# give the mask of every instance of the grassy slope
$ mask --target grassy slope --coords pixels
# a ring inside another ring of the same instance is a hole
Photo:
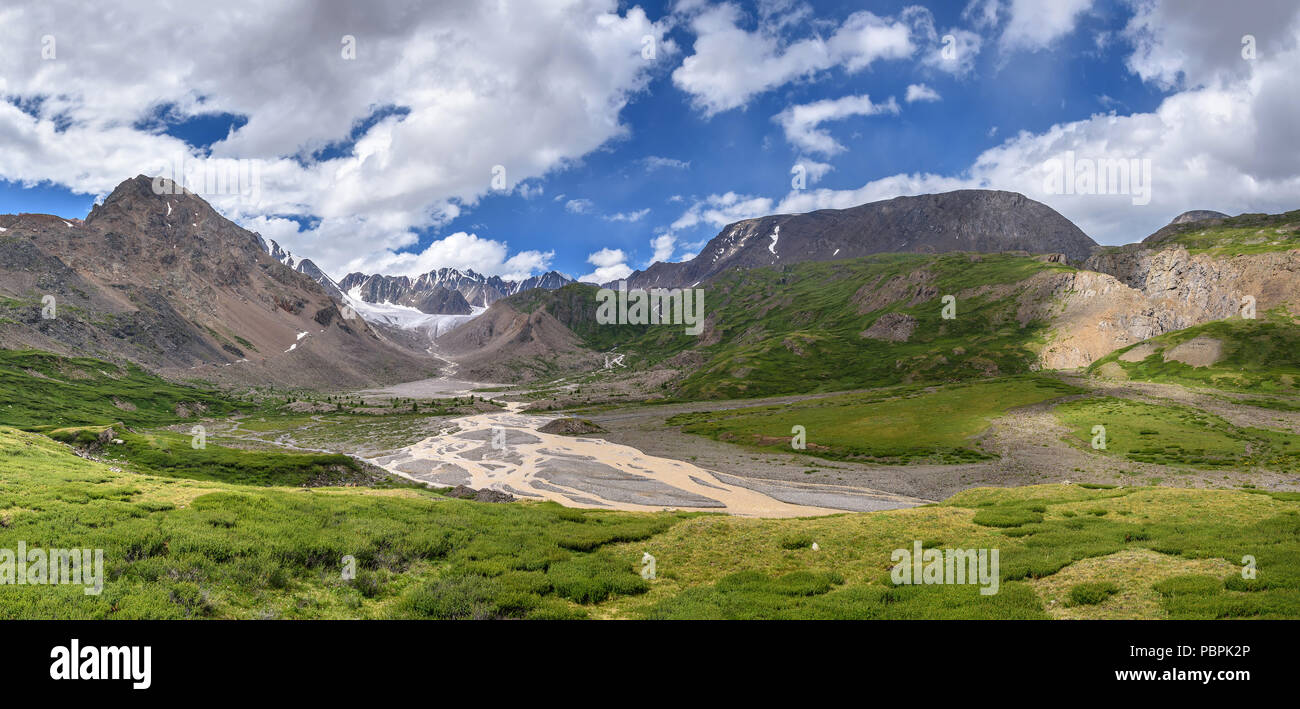
[[[245,485],[312,486],[367,484],[385,487],[400,485],[397,478],[368,471],[365,465],[345,454],[296,453],[277,450],[255,451],[237,449],[206,443],[200,450],[192,447],[192,436],[165,431],[137,434],[114,429],[111,435],[122,443],[97,444],[98,433],[110,427],[91,426],[56,429],[46,433],[51,439],[79,447],[94,446],[94,453],[105,461],[129,466],[135,472],[205,481],[220,481]]]
[[[177,404],[184,404],[193,411],[199,404],[208,414],[217,415],[231,411],[234,406],[215,391],[167,382],[133,365],[120,366],[93,358],[68,358],[40,351],[0,349],[0,423],[26,429],[102,424],[121,421],[129,425],[154,425],[174,422],[182,418],[176,414]]]
[[[0,350],[0,425],[41,432],[57,440],[138,471],[166,476],[257,485],[313,486],[351,484],[390,486],[400,483],[386,474],[378,475],[350,456],[278,451],[244,451],[209,443],[202,449],[192,448],[190,435],[161,430],[145,433],[140,429],[185,421],[176,409],[180,404],[193,413],[217,415],[233,411],[236,403],[214,391],[168,382],[131,365],[123,367],[92,358],[68,358],[44,352]],[[110,438],[123,441],[119,444],[97,441],[99,434],[112,426]]]
[[[815,617],[860,618],[958,617],[1027,618],[1051,616],[1073,586],[1113,577],[1117,553],[1151,549],[1166,560],[1159,574],[1120,574],[1124,592],[1098,604],[1071,608],[1079,614],[1193,617],[1300,617],[1300,503],[1296,495],[1165,489],[1109,490],[1060,485],[966,491],[940,506],[813,519],[767,520],[681,514],[641,514],[571,510],[548,504],[493,505],[441,498],[431,492],[410,490],[301,490],[250,487],[112,472],[103,464],[74,457],[65,448],[35,434],[0,427],[0,546],[104,548],[108,581],[103,595],[90,597],[74,586],[5,586],[0,594],[0,617],[191,618],[214,617]],[[981,597],[973,586],[894,586],[888,582],[889,554],[920,539],[928,547],[999,548],[1002,591]],[[657,556],[658,578],[644,582],[635,571],[644,550]],[[1257,580],[1242,581],[1235,566],[1246,553],[1257,557]],[[358,578],[344,581],[338,564],[349,553],[359,561]],[[1064,568],[1072,582],[1068,588],[1050,586]]]
[[[973,295],[957,303],[957,318],[942,320],[940,296],[983,287],[1015,284],[1040,271],[1070,268],[1011,254],[982,254],[974,262],[968,253],[934,255],[888,254],[838,262],[797,264],[789,267],[759,268],[725,274],[705,287],[705,314],[718,330],[718,342],[701,346],[699,338],[684,334],[682,326],[604,326],[595,324],[595,287],[576,285],[552,292],[532,292],[513,297],[511,303],[525,312],[542,306],[577,333],[588,347],[602,351],[617,347],[633,366],[656,363],[696,348],[704,358],[703,366],[694,367],[675,393],[680,398],[722,398],[833,391],[914,381],[955,381],[997,373],[1008,374],[1028,371],[1044,332],[1038,323],[1022,328],[1016,320],[1016,293]],[[863,286],[885,284],[893,277],[906,277],[920,270],[931,272],[937,295],[913,306],[900,301],[860,314],[853,304]],[[859,335],[882,315],[892,312],[910,315],[918,321],[910,342],[898,343],[864,338]]]
[[[1090,373],[1104,373],[1102,368],[1118,366],[1128,378],[1260,393],[1296,393],[1300,378],[1300,327],[1291,317],[1273,311],[1253,320],[1237,318],[1212,322],[1164,334],[1108,354],[1088,367]],[[1164,361],[1163,353],[1174,346],[1200,336],[1214,338],[1223,343],[1223,354],[1219,361],[1208,367],[1193,367],[1177,361]],[[1155,345],[1156,350],[1140,362],[1126,362],[1119,359],[1120,355],[1145,343]]]
[[[904,462],[922,460],[943,464],[986,459],[991,455],[974,447],[970,439],[986,428],[991,420],[1008,409],[1083,391],[1048,377],[1027,375],[964,383],[936,388],[914,386],[831,397],[790,404],[677,415],[667,420],[670,425],[683,425],[686,432],[780,452],[790,452],[791,428],[797,424],[806,427],[808,448],[802,452],[825,458]]]
[[[1274,251],[1282,251],[1300,248],[1300,210],[1278,214],[1245,214],[1224,219],[1222,224],[1211,226],[1195,223],[1168,227],[1170,233],[1159,238],[1160,244],[1178,244],[1184,246],[1191,253],[1208,253],[1227,256]]]

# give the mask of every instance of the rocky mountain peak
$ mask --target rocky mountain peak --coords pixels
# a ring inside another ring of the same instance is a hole
[[[145,175],[139,175],[121,183],[104,199],[103,203],[93,206],[85,221],[87,225],[124,219],[132,223],[165,222],[181,223],[183,218],[191,220],[184,223],[195,223],[201,218],[210,218],[218,215],[205,200],[169,179],[160,177],[152,178]]]
[[[1172,225],[1188,223],[1210,219],[1219,219],[1228,218],[1229,215],[1217,211],[1209,210],[1191,210],[1183,213],[1174,218],[1170,223]]]

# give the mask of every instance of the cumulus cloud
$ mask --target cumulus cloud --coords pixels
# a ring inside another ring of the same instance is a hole
[[[719,227],[743,217],[847,207],[897,196],[973,188],[1016,190],[1057,209],[1102,244],[1130,243],[1146,237],[1181,212],[1193,209],[1213,209],[1234,214],[1247,211],[1281,212],[1295,208],[1300,185],[1300,126],[1294,119],[1294,98],[1300,91],[1300,7],[1271,20],[1284,30],[1272,32],[1268,52],[1238,66],[1206,66],[1196,52],[1207,42],[1239,46],[1239,28],[1221,16],[1218,33],[1207,38],[1199,33],[1206,19],[1192,6],[1174,4],[1165,9],[1151,39],[1136,41],[1130,67],[1157,85],[1174,77],[1206,84],[1167,96],[1153,111],[1126,115],[1099,113],[1084,119],[1058,124],[1040,133],[1023,132],[980,154],[966,170],[950,175],[923,173],[891,175],[852,189],[793,190],[779,200],[728,192],[695,202],[672,226],[678,232],[703,225]],[[1082,160],[1114,159],[1150,161],[1149,204],[1135,204],[1135,184],[1117,194],[1061,194],[1049,180],[1051,166],[1070,152]],[[1152,47],[1160,47],[1159,71],[1141,69]]]
[[[907,87],[905,101],[909,103],[920,101],[924,102],[941,100],[941,96],[935,90],[924,84],[912,84]]]
[[[834,67],[842,67],[850,73],[862,70],[879,60],[902,59],[911,56],[916,50],[908,23],[898,18],[881,17],[867,11],[852,13],[825,38],[817,35],[789,43],[783,41],[778,32],[784,25],[761,19],[753,32],[741,27],[742,13],[736,4],[724,3],[701,11],[690,20],[690,29],[696,36],[692,52],[672,74],[674,84],[691,96],[693,104],[707,116],[745,105],[751,97],[795,80],[809,78]]]
[[[581,198],[568,200],[565,204],[566,211],[576,214],[587,214],[594,210],[594,204],[590,199]]]
[[[1292,43],[1297,5],[1285,2],[1227,3],[1212,0],[1184,0],[1176,3],[1136,2],[1133,16],[1123,32],[1135,48],[1127,61],[1127,66],[1144,80],[1165,88],[1206,86],[1219,81],[1240,81],[1249,76],[1253,63],[1242,55],[1247,34],[1253,39],[1258,62],[1275,60],[1278,52],[1285,52]]]
[[[1080,16],[1092,7],[1093,0],[1053,0],[1047,3],[1036,0],[1010,0],[1006,10],[1008,18],[999,40],[1000,47],[1006,50],[1036,50],[1044,48],[1073,30]]]
[[[815,161],[802,156],[796,163],[796,167],[802,169],[808,184],[817,184],[827,174],[835,168],[829,163]]]
[[[627,257],[621,249],[612,249],[607,247],[588,255],[587,262],[596,267],[594,271],[578,278],[579,281],[600,284],[606,283],[628,277],[634,271],[626,263]]]
[[[960,77],[968,74],[972,71],[984,40],[977,32],[955,27],[946,29],[941,35],[936,29],[932,13],[927,9],[917,6],[910,6],[900,14],[911,25],[913,40],[923,47],[920,64],[925,68],[944,72]]]
[[[1018,191],[1058,209],[1101,243],[1128,243],[1144,238],[1184,210],[1204,208],[1236,213],[1244,211],[1283,211],[1294,208],[1300,189],[1300,129],[1284,118],[1289,112],[1276,97],[1300,95],[1300,81],[1291,68],[1300,57],[1296,49],[1276,64],[1261,67],[1251,79],[1229,87],[1200,89],[1169,96],[1154,112],[1120,116],[1108,114],[1054,126],[1043,134],[1024,133],[980,155],[965,176],[945,176],[930,174],[898,175],[874,181],[854,190],[815,190],[790,194],[779,203],[777,211],[807,211],[826,207],[840,208],[888,197],[965,188],[992,188]],[[1052,160],[1061,160],[1068,153],[1091,160],[1109,158],[1150,162],[1149,204],[1135,206],[1133,186],[1121,194],[1060,194],[1048,180]]]
[[[666,262],[671,258],[676,244],[676,237],[672,234],[666,233],[655,237],[651,241],[651,245],[653,249],[653,254],[646,265],[648,265],[658,262]]]
[[[225,214],[246,225],[280,214],[319,218],[314,228],[285,234],[286,246],[336,273],[360,264],[360,253],[409,248],[417,232],[443,224],[493,190],[495,177],[506,191],[565,166],[627,132],[620,115],[627,102],[675,52],[663,26],[650,21],[639,7],[621,8],[617,0],[498,4],[461,0],[415,5],[230,0],[217,14],[201,3],[168,2],[70,8],[66,2],[14,1],[2,11],[5,42],[0,40],[0,66],[5,66],[5,100],[0,105],[0,178],[31,184],[48,181],[80,193],[103,195],[128,176],[155,173],[181,156],[200,157],[202,151],[158,130],[159,115],[187,117],[222,113],[245,117],[247,122],[210,146],[211,157],[261,160],[259,204],[228,195],[203,195]],[[33,48],[42,35],[53,32],[57,41],[57,58],[46,61]],[[645,35],[656,40],[657,60],[642,55]],[[343,58],[344,36],[355,39],[355,59]],[[130,51],[104,37],[130,37]],[[521,187],[528,197],[541,188]]]
[[[807,104],[790,106],[772,118],[782,126],[786,138],[789,142],[807,153],[830,156],[843,151],[843,146],[833,139],[828,132],[818,128],[822,123],[854,116],[868,116],[882,113],[899,114],[899,107],[893,97],[882,103],[873,103],[867,94],[823,100]]]
[[[440,268],[455,268],[461,270],[473,270],[481,274],[498,275],[509,280],[520,280],[549,269],[555,251],[526,250],[511,254],[507,242],[483,238],[471,233],[457,232],[433,241],[423,250],[397,252],[402,248],[415,246],[414,238],[405,243],[389,242],[386,248],[346,260],[350,267],[331,273],[337,277],[353,271],[415,277]],[[292,243],[297,226],[291,219],[257,217],[250,226],[265,237],[274,239],[279,244]],[[318,254],[298,254],[316,261]],[[338,258],[347,258],[347,254],[340,254]]]
[[[978,33],[964,29],[954,28],[949,30],[941,37],[932,38],[932,42],[939,42],[927,51],[922,60],[924,66],[960,77],[969,74],[973,71],[976,59],[982,48],[983,40]]]
[[[693,228],[703,225],[719,228],[735,221],[771,214],[774,202],[771,198],[737,194],[733,191],[722,194],[710,195],[704,199],[694,203],[676,220],[670,225],[670,231],[675,232]]]

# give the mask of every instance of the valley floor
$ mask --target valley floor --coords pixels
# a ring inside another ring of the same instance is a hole
[[[188,444],[189,422],[151,430],[112,427],[123,443],[106,442],[103,427],[65,428],[41,434],[0,427],[0,547],[104,548],[107,568],[103,595],[86,595],[77,587],[0,586],[0,618],[1167,618],[1300,617],[1300,477],[1300,408],[1278,399],[1137,382],[1117,382],[1068,373],[742,401],[595,405],[564,412],[528,411],[529,393],[443,380],[217,415],[205,421],[211,447],[196,458]],[[1001,560],[988,596],[975,584],[897,585],[891,575],[898,550],[996,550]],[[490,488],[525,498],[507,505],[449,498],[434,488],[388,482],[367,463],[434,486]],[[536,430],[557,417],[577,414],[604,431],[568,437]],[[793,425],[807,425],[807,450],[790,448]],[[1088,440],[1097,424],[1107,428],[1108,445],[1095,450]],[[98,451],[87,460],[50,437]],[[348,468],[337,452],[366,461]]]
[[[922,458],[899,464],[823,458],[791,450],[789,428],[803,419],[795,405],[811,407],[845,397],[844,392],[735,401],[656,405],[614,405],[576,412],[607,429],[602,438],[635,447],[651,455],[682,459],[718,473],[761,480],[826,483],[881,491],[939,501],[971,487],[1029,485],[1050,482],[1085,482],[1129,486],[1158,484],[1182,487],[1252,487],[1275,490],[1300,490],[1300,470],[1228,465],[1210,468],[1127,459],[1090,449],[1086,440],[1072,439],[1072,431],[1055,412],[1062,402],[1112,397],[1164,407],[1190,407],[1218,416],[1234,426],[1300,434],[1300,412],[1251,405],[1249,395],[1145,382],[1112,382],[1064,372],[1059,380],[1079,388],[1082,392],[1006,409],[970,440],[972,446],[989,454],[986,461],[937,465]],[[744,445],[744,436],[730,436],[728,441],[692,434],[668,421],[686,414],[698,414],[709,420],[716,413],[740,410],[759,411],[774,407],[783,411],[772,432],[785,431],[786,436],[761,436],[759,445]],[[1111,436],[1125,434],[1122,428],[1112,427]],[[816,431],[808,427],[809,442],[816,440]],[[915,402],[922,410],[927,403],[923,398]]]

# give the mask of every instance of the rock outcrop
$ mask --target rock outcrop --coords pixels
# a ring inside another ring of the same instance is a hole
[[[1022,298],[1021,321],[1039,317],[1049,319],[1054,327],[1048,343],[1039,356],[1042,367],[1056,369],[1084,366],[1116,349],[1165,333],[1215,320],[1239,316],[1250,297],[1258,314],[1281,305],[1294,312],[1300,311],[1300,251],[1279,251],[1219,257],[1208,253],[1191,254],[1179,245],[1156,249],[1128,247],[1101,251],[1086,260],[1083,271],[1038,274],[1031,279],[1032,289]]]

